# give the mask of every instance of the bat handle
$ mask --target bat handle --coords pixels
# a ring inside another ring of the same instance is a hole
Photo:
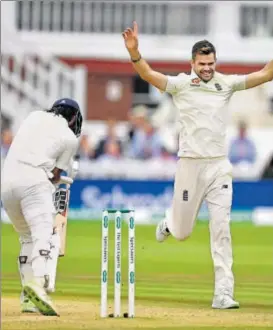
[[[65,184],[69,185],[68,189],[73,182],[73,179],[67,176],[61,176],[60,179],[59,184]]]

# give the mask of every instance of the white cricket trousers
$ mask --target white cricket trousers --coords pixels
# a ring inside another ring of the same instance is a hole
[[[54,187],[47,179],[42,177],[38,171],[34,168],[22,165],[17,168],[18,172],[13,172],[12,176],[5,170],[2,177],[2,188],[1,195],[3,206],[7,213],[15,229],[18,233],[20,237],[21,249],[18,262],[22,285],[34,278],[32,277],[43,279],[47,274],[46,265],[47,261],[50,257],[51,241],[53,229],[54,213],[54,207],[52,195]]]
[[[232,253],[232,246],[230,230],[230,213],[232,201],[232,166],[227,158],[223,158],[203,159],[181,158],[178,162],[174,186],[174,193],[172,205],[167,221],[168,228],[173,236],[179,240],[184,240],[191,235],[201,204],[205,200],[207,204],[209,213],[209,222],[211,253],[214,265],[215,279],[215,295],[224,294],[229,294],[233,297],[234,285],[234,277],[232,271],[233,258]]]

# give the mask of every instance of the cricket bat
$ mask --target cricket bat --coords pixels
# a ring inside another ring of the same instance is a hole
[[[55,227],[60,236],[60,246],[59,257],[61,257],[65,255],[66,247],[67,224],[68,213],[70,196],[70,183],[64,182],[62,182],[66,184],[65,190],[66,192],[66,197],[65,206],[62,212],[58,213],[55,218]]]

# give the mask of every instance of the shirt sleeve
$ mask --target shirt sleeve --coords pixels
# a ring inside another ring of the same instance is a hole
[[[228,79],[231,87],[234,92],[236,91],[245,90],[246,88],[246,75],[230,75]]]
[[[56,163],[56,167],[63,170],[63,171],[67,171],[69,167],[71,160],[75,155],[77,150],[78,144],[78,142],[76,138],[75,139],[71,139],[66,142],[64,150],[61,155],[57,158]]]
[[[176,76],[169,76],[168,74],[167,79],[166,92],[167,92],[173,95],[177,93],[183,89],[186,83],[187,79],[188,76],[186,74],[182,73]]]

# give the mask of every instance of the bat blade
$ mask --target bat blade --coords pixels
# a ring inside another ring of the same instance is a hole
[[[59,257],[61,257],[65,255],[66,247],[67,226],[68,210],[69,206],[70,192],[70,190],[68,186],[67,189],[67,198],[66,207],[64,211],[62,212],[57,214],[55,218],[55,225],[56,229],[59,233],[60,237],[60,246]]]
[[[60,257],[65,255],[66,245],[67,224],[67,217],[62,215],[63,214],[57,214],[55,218],[57,230],[59,232],[60,238],[60,248],[59,255]]]

